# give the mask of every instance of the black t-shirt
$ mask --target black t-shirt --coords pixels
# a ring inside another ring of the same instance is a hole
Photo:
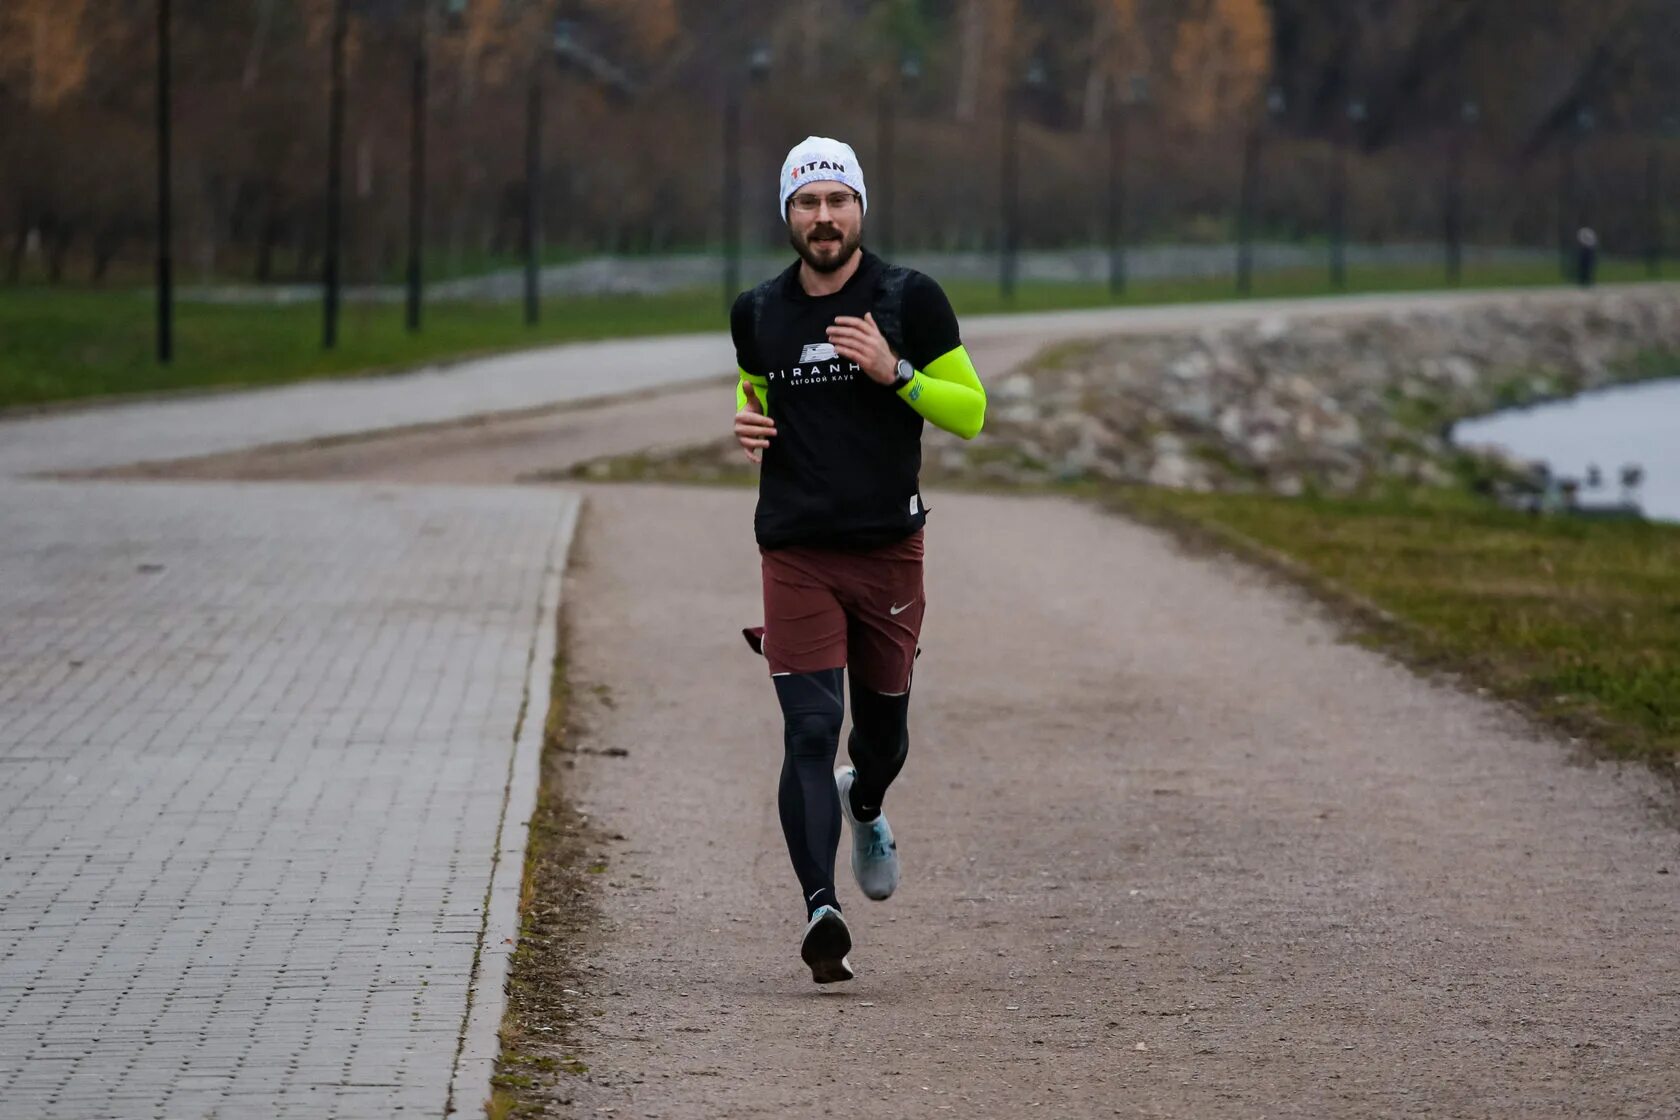
[[[816,298],[804,292],[797,262],[773,281],[757,317],[752,291],[738,297],[731,311],[731,329],[740,368],[768,381],[768,412],[778,426],[763,457],[755,530],[760,546],[769,549],[800,545],[857,550],[895,543],[922,528],[926,511],[919,493],[923,419],[889,387],[876,383],[830,345],[826,329],[841,315],[861,317],[874,309],[877,284],[886,266],[880,258],[864,250],[859,269],[839,292]],[[912,270],[904,281],[901,354],[919,370],[961,345],[957,319],[944,292],[933,279]]]

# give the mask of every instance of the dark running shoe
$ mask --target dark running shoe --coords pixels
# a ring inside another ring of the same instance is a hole
[[[801,949],[802,960],[811,968],[813,981],[819,984],[827,984],[854,979],[854,973],[846,957],[852,945],[849,930],[840,912],[832,906],[818,907],[812,916],[803,937]]]

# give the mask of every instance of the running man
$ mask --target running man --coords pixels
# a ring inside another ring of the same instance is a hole
[[[918,484],[924,419],[967,440],[981,431],[985,393],[960,339],[957,320],[941,286],[923,274],[893,266],[860,247],[868,193],[854,150],[837,140],[811,136],[791,150],[780,173],[779,203],[799,260],[775,278],[737,297],[730,319],[740,372],[734,433],[749,458],[762,465],[755,530],[762,557],[764,628],[746,636],[766,658],[784,718],[784,757],[778,796],[779,813],[808,918],[800,952],[818,984],[849,980],[851,937],[835,892],[834,867],[843,816],[851,828],[853,874],[866,897],[885,900],[900,882],[898,852],[881,805],[909,750],[906,716],[923,615],[923,528],[927,512]],[[853,716],[848,766],[833,770],[844,713],[843,678],[849,673]]]

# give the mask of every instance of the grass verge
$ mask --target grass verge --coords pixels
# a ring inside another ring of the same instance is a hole
[[[589,1071],[573,1050],[576,1021],[586,1014],[583,954],[594,944],[597,931],[591,867],[600,865],[604,841],[567,800],[567,775],[574,768],[578,727],[568,671],[568,628],[562,623],[545,722],[537,805],[531,819],[521,883],[519,940],[509,965],[507,1006],[499,1033],[501,1049],[485,1114],[493,1120],[552,1115],[572,1104],[571,1082]]]
[[[33,288],[0,290],[0,409],[113,396],[274,385],[323,377],[374,374],[540,345],[613,337],[715,329],[723,317],[716,294],[687,293],[657,298],[609,297],[548,302],[540,325],[526,328],[516,306],[451,303],[429,307],[423,333],[411,335],[404,328],[401,308],[355,305],[344,309],[339,346],[331,352],[321,349],[319,308],[182,304],[177,311],[175,362],[165,367],[153,360],[153,304],[141,293],[68,291]]]
[[[540,325],[526,327],[517,304],[436,303],[427,308],[424,332],[408,334],[398,306],[353,305],[344,309],[338,348],[321,349],[319,307],[180,304],[177,311],[175,361],[166,367],[154,361],[154,305],[145,291],[19,287],[0,290],[0,410],[114,396],[273,385],[315,378],[379,373],[546,344],[614,337],[724,329],[722,299],[714,289],[652,296],[612,296],[547,300]],[[990,282],[956,281],[945,285],[959,314],[1203,302],[1234,298],[1229,278],[1137,282],[1118,300],[1100,283],[1026,283],[1006,302]],[[1347,292],[1416,291],[1442,287],[1438,268],[1352,269]],[[1467,269],[1465,286],[1489,288],[1557,285],[1554,265],[1514,265]],[[1333,294],[1321,269],[1267,273],[1256,277],[1254,296],[1274,298]],[[1603,272],[1605,282],[1643,279],[1640,265],[1610,261]]]
[[[1118,300],[1110,294],[1106,283],[1044,282],[1021,284],[1013,300],[1003,300],[994,281],[942,281],[958,315],[1079,309],[1108,306],[1142,306],[1234,300],[1238,298],[1231,277],[1222,277],[1134,281]],[[1252,299],[1302,298],[1343,294],[1429,291],[1446,289],[1440,266],[1350,266],[1345,287],[1330,285],[1324,268],[1292,269],[1255,274]],[[1466,289],[1488,289],[1562,286],[1555,263],[1477,265],[1466,268],[1461,286]],[[1643,282],[1651,279],[1643,263],[1617,260],[1606,263],[1599,276],[1601,283]]]
[[[1680,525],[1529,516],[1450,491],[1429,491],[1354,500],[1199,494],[1139,488],[1108,493],[1109,505],[1278,570],[1342,609],[1361,640],[1394,653],[1418,668],[1450,671],[1616,757],[1635,758],[1669,769],[1680,756]]]

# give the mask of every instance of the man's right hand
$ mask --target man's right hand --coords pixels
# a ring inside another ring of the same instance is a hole
[[[734,432],[746,456],[754,463],[761,463],[763,450],[769,446],[769,440],[775,433],[775,422],[766,415],[751,383],[744,384],[746,406],[735,415]]]

